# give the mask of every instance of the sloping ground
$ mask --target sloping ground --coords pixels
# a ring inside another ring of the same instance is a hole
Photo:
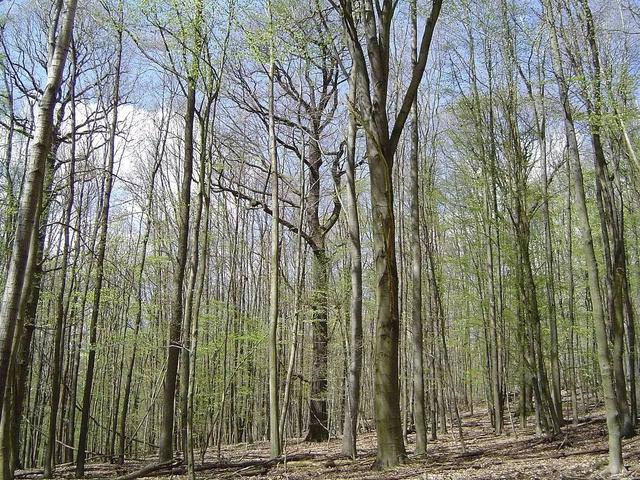
[[[404,479],[443,480],[468,479],[516,479],[529,480],[606,478],[605,469],[607,461],[606,425],[601,411],[582,419],[578,426],[564,426],[562,435],[552,439],[535,435],[533,429],[518,432],[507,423],[508,434],[495,438],[488,422],[487,412],[483,411],[463,418],[464,442],[466,447],[464,451],[456,433],[443,434],[428,444],[428,453],[423,456],[410,455],[405,465],[382,472],[374,470],[372,466],[375,459],[375,433],[361,434],[358,444],[360,456],[356,461],[340,456],[341,444],[339,438],[319,445],[290,440],[286,447],[287,457],[280,463],[269,462],[269,445],[265,442],[227,446],[222,450],[222,458],[207,457],[204,464],[198,468],[197,477],[204,479],[236,479],[240,478],[306,480],[339,479],[399,480]],[[141,460],[120,466],[105,464],[89,464],[86,478],[112,478],[133,473],[145,465]],[[628,472],[625,478],[640,478],[640,437],[624,440],[624,458]],[[176,465],[148,473],[154,477],[186,478],[183,466]],[[57,469],[60,477],[73,478],[71,465]],[[19,472],[18,478],[37,478],[41,476],[37,471]],[[407,449],[412,452],[414,437],[410,434]]]

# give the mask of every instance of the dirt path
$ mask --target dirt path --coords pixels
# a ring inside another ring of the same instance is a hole
[[[203,479],[236,479],[240,478],[305,480],[340,479],[397,480],[406,479],[443,480],[468,479],[484,480],[493,479],[567,479],[605,478],[604,471],[607,461],[606,426],[601,412],[582,419],[578,426],[564,426],[562,435],[552,439],[536,436],[532,428],[515,433],[508,424],[508,436],[494,437],[485,411],[463,417],[466,453],[455,435],[444,434],[428,444],[428,453],[423,456],[412,455],[414,436],[409,434],[407,449],[410,455],[405,465],[383,472],[372,470],[375,455],[375,433],[361,434],[358,443],[359,457],[356,461],[340,456],[341,443],[338,438],[322,444],[312,444],[291,440],[286,444],[287,461],[276,464],[269,462],[269,446],[267,442],[233,445],[222,448],[222,458],[207,457],[197,476]],[[108,464],[89,464],[87,470],[87,478],[114,478],[141,468],[145,462],[131,461],[120,467]],[[640,478],[640,437],[624,441],[624,458],[628,473],[627,478]],[[177,467],[170,471],[156,472],[167,478],[179,479],[186,478],[183,467]],[[72,478],[72,466],[58,468],[61,478]],[[19,472],[18,478],[39,478],[39,471]]]

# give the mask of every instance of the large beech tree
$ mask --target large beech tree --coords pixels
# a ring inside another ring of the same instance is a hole
[[[411,70],[410,82],[401,98],[401,106],[391,126],[388,116],[389,77],[391,31],[396,8],[396,1],[386,0],[380,3],[367,0],[362,3],[363,12],[355,11],[355,3],[350,0],[341,0],[336,6],[340,11],[346,32],[348,46],[355,68],[356,100],[357,111],[365,133],[370,174],[375,268],[376,311],[375,370],[375,412],[377,432],[377,464],[381,469],[398,464],[406,455],[401,427],[398,373],[398,358],[400,321],[398,306],[398,273],[397,268],[393,181],[392,177],[395,153],[425,70],[434,30],[441,10],[442,0],[435,0],[423,30],[417,59]],[[362,24],[357,20],[362,13]]]

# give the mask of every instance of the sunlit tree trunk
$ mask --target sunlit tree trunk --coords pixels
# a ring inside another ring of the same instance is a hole
[[[77,0],[68,0],[65,12],[62,16],[63,0],[57,0],[56,11],[49,35],[50,52],[47,68],[47,81],[38,105],[38,113],[32,149],[26,168],[25,182],[20,200],[13,246],[0,309],[0,393],[3,399],[5,394],[14,334],[18,316],[32,231],[37,223],[38,205],[41,197],[47,159],[51,147],[53,128],[53,117],[57,94],[61,81],[74,24]]]
[[[423,344],[422,297],[422,256],[420,236],[420,215],[419,164],[418,111],[417,100],[413,101],[410,125],[410,132],[411,144],[409,182],[410,208],[410,229],[411,279],[412,283],[411,298],[412,317],[411,322],[412,361],[413,375],[413,407],[416,436],[416,442],[415,453],[422,454],[426,452],[427,434],[426,425]],[[412,64],[414,68],[417,61],[417,11],[416,0],[411,3],[412,45]]]
[[[611,368],[611,353],[609,348],[606,325],[599,280],[598,265],[593,244],[593,240],[587,206],[578,145],[569,98],[569,90],[563,69],[556,25],[551,0],[544,0],[545,19],[549,27],[553,65],[563,110],[564,126],[575,191],[576,206],[580,224],[580,234],[586,256],[588,275],[588,283],[591,300],[600,371],[606,411],[609,451],[609,469],[612,474],[619,474],[623,469],[621,436],[618,407],[618,402],[614,385],[614,378]]]
[[[268,104],[269,116],[268,120],[269,140],[269,155],[271,167],[270,175],[271,179],[272,214],[271,237],[270,278],[269,311],[269,405],[270,454],[272,458],[280,457],[281,451],[281,439],[279,433],[279,392],[278,369],[278,331],[279,309],[279,266],[280,256],[279,209],[278,155],[276,143],[274,100],[274,71],[275,67],[274,32],[270,32],[269,55],[269,93]],[[273,29],[273,16],[271,0],[268,0],[269,28]]]
[[[350,302],[350,353],[348,375],[347,411],[345,415],[342,452],[353,458],[357,455],[356,443],[360,400],[363,340],[362,311],[362,269],[360,227],[356,186],[355,178],[356,174],[356,143],[357,127],[354,109],[356,108],[356,94],[354,73],[352,72],[349,79],[349,121],[347,135],[346,157],[347,197],[346,207],[349,242],[350,274],[351,295]]]

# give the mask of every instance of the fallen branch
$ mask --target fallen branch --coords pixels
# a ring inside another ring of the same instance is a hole
[[[195,472],[202,472],[212,470],[231,470],[237,472],[244,470],[240,476],[249,476],[263,474],[280,463],[308,460],[312,460],[318,457],[326,457],[323,455],[308,453],[298,453],[272,459],[260,459],[237,462],[224,461],[203,463],[194,467]],[[152,464],[134,472],[116,478],[116,480],[134,480],[142,476],[151,477],[160,477],[170,475],[182,475],[186,473],[187,469],[182,460],[173,460],[168,462]],[[251,469],[256,469],[256,473]]]
[[[169,468],[171,469],[182,464],[182,459],[172,459],[168,461],[150,464],[138,470],[122,476],[116,478],[116,480],[134,480],[140,477],[147,476],[151,473],[155,473],[161,470]]]
[[[195,470],[200,472],[208,470],[225,469],[238,469],[236,470],[248,469],[252,467],[262,467],[268,469],[282,463],[308,460],[312,460],[321,457],[325,458],[325,455],[310,453],[299,453],[297,454],[292,454],[272,459],[264,459],[250,460],[238,462],[232,462],[226,461],[206,463],[195,466]]]
[[[456,454],[454,458],[469,458],[481,456],[485,454],[485,450],[475,450],[471,451],[468,451]]]
[[[594,448],[585,450],[571,451],[561,451],[550,455],[550,458],[561,458],[571,456],[608,453],[608,448],[604,447],[599,448]]]

